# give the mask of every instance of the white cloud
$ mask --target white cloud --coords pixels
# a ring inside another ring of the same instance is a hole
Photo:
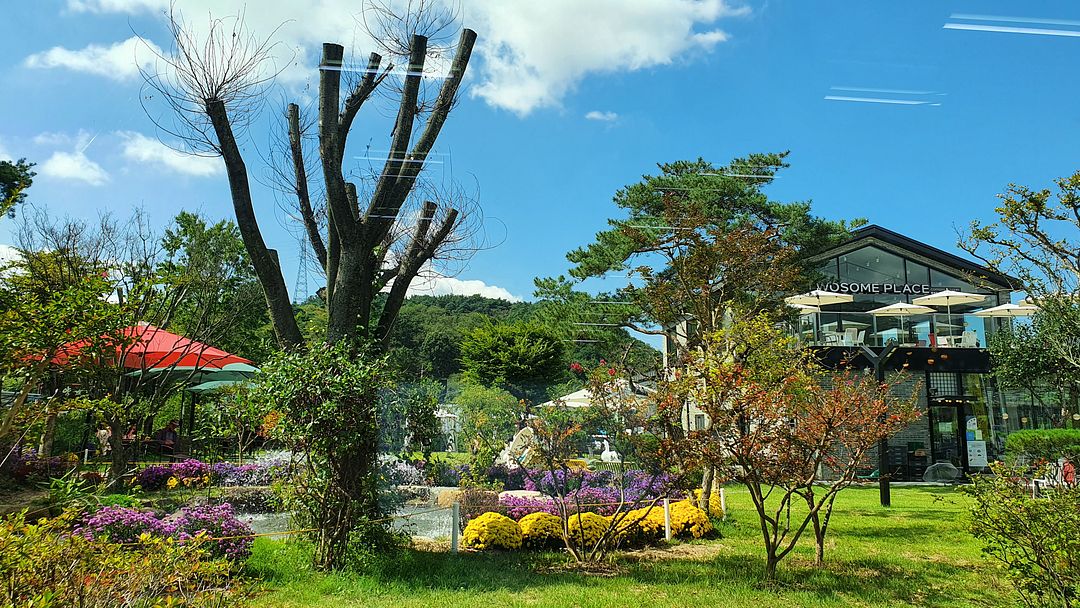
[[[89,159],[82,151],[70,152],[63,152],[57,151],[40,166],[40,173],[45,176],[62,179],[81,181],[93,186],[100,186],[106,184],[110,178],[106,171],[100,165]]]
[[[601,111],[593,110],[585,114],[585,118],[588,120],[606,122],[613,122],[617,120],[619,116],[618,114],[612,111]]]
[[[748,14],[749,8],[730,6],[730,0],[545,0],[541,2],[510,2],[499,0],[444,0],[459,9],[463,24],[479,32],[475,58],[467,77],[475,84],[471,93],[497,108],[510,110],[523,116],[541,107],[556,107],[585,78],[594,74],[624,72],[666,65],[682,60],[696,51],[708,51],[729,37],[714,24],[722,18]],[[267,36],[276,30],[278,65],[286,68],[282,79],[294,83],[312,78],[321,42],[339,41],[363,58],[373,47],[362,27],[360,5],[353,0],[263,0],[256,6],[245,0],[185,0],[181,6],[191,26],[204,29],[208,13],[221,18],[245,9],[245,23],[255,35]],[[33,56],[35,63],[52,63],[121,79],[135,74],[131,39],[109,47],[92,46],[79,52],[58,48]],[[71,12],[138,15],[161,13],[169,8],[171,0],[68,0],[67,7]],[[126,72],[115,73],[88,60],[89,55],[123,58]]]
[[[34,137],[32,141],[35,145],[50,147],[69,146],[73,144],[74,140],[70,134],[59,132],[42,132]]]
[[[73,151],[56,151],[43,163],[38,167],[40,175],[58,179],[80,181],[93,186],[100,186],[109,182],[110,178],[108,174],[100,165],[93,161],[84,153],[96,137],[84,131],[80,131],[77,136],[73,138],[63,134],[49,133],[38,136],[42,141],[56,145],[73,144]]]
[[[15,160],[14,158],[4,145],[3,140],[0,140],[0,160]]]
[[[24,63],[29,68],[61,68],[103,76],[118,81],[127,81],[138,77],[140,66],[154,65],[155,53],[160,53],[161,49],[152,43],[134,36],[108,46],[92,44],[78,50],[73,50],[58,46],[45,51],[28,56]]]
[[[150,10],[168,8],[168,1],[158,0],[68,0],[68,9],[77,12],[93,12],[97,13],[120,12],[136,12],[142,10]]]
[[[0,244],[0,266],[5,266],[8,264],[19,261],[22,257],[22,256],[18,249],[8,244]]]
[[[121,148],[124,158],[141,163],[147,163],[159,166],[180,174],[198,177],[205,177],[217,175],[223,172],[222,162],[217,158],[186,154],[169,147],[158,140],[136,132],[128,131],[121,131],[116,133],[122,140]]]
[[[733,8],[724,0],[592,0],[548,0],[528,3],[499,0],[475,0],[466,5],[465,16],[478,18],[481,33],[479,83],[471,92],[494,106],[525,115],[538,108],[557,107],[582,79],[592,74],[630,71],[670,64],[694,50],[708,50],[728,37],[721,29],[698,30],[724,17],[746,14],[748,9]]]
[[[488,298],[503,299],[512,302],[521,302],[522,298],[514,295],[504,288],[487,284],[481,280],[472,280],[441,276],[424,278],[419,276],[411,283],[407,292],[407,296],[418,295],[480,295]]]

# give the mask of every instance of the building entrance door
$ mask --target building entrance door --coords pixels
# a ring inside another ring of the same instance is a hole
[[[950,463],[961,471],[966,471],[963,419],[960,415],[960,408],[956,405],[943,405],[932,401],[929,405],[929,414],[931,442],[931,455],[934,463]]]

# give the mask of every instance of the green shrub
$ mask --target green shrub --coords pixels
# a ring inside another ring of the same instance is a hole
[[[102,496],[98,499],[101,507],[107,507],[112,506],[132,508],[138,507],[140,505],[140,501],[134,496],[127,494],[108,494]]]
[[[1008,435],[1005,446],[1005,451],[1010,460],[1023,456],[1034,462],[1055,462],[1061,458],[1072,460],[1080,459],[1080,429],[1041,429],[1037,430],[1023,430],[1014,432]]]
[[[1080,595],[1080,487],[1061,485],[1033,499],[1022,469],[1001,464],[991,465],[994,476],[976,476],[967,491],[973,496],[971,530],[974,536],[984,542],[983,553],[1001,563],[1026,605],[1034,607],[1075,606]]]
[[[245,591],[232,575],[232,566],[226,559],[212,559],[198,538],[180,544],[173,539],[142,537],[134,547],[72,533],[72,524],[77,515],[75,511],[68,511],[58,517],[33,523],[27,522],[24,513],[9,516],[0,521],[0,606],[79,606],[85,608],[108,608],[144,606],[224,607],[238,605]]]

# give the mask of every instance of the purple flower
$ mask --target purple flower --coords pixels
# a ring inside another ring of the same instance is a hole
[[[248,557],[253,540],[251,528],[236,518],[230,505],[226,503],[219,505],[186,508],[163,520],[151,512],[122,507],[106,507],[99,510],[75,528],[74,532],[87,538],[107,538],[116,543],[137,543],[140,536],[145,533],[159,537],[172,537],[182,541],[189,540],[202,533],[217,540],[209,541],[207,547],[214,556],[238,559]]]
[[[172,466],[168,465],[150,465],[137,472],[134,479],[136,484],[146,491],[154,491],[164,488],[168,479],[173,476]]]
[[[504,495],[499,498],[499,504],[504,507],[506,514],[514,520],[518,520],[527,515],[537,512],[545,512],[554,515],[558,514],[557,508],[555,502],[549,498],[545,497],[537,498],[532,498]]]
[[[75,529],[75,533],[88,538],[95,538],[106,537],[116,543],[135,543],[143,533],[159,536],[169,536],[166,526],[152,513],[131,508],[113,506],[102,508],[85,520],[83,524]]]
[[[178,463],[171,464],[172,475],[180,479],[200,478],[210,474],[210,466],[198,460],[192,459],[188,459]]]
[[[182,540],[187,540],[201,533],[217,539],[209,545],[211,553],[216,556],[222,556],[232,559],[246,558],[250,553],[250,547],[253,541],[251,528],[235,517],[231,505],[224,503],[213,506],[186,507],[163,523],[170,535]]]

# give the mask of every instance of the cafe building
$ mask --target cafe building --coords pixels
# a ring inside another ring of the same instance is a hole
[[[887,373],[902,371],[907,375],[901,390],[918,386],[921,419],[889,440],[889,472],[895,480],[922,480],[927,468],[937,463],[949,463],[960,473],[978,472],[1003,455],[1005,437],[1012,431],[1060,425],[1061,409],[1041,405],[1036,396],[1026,391],[1001,389],[993,379],[987,343],[993,334],[1033,313],[1033,308],[1011,305],[1020,281],[965,259],[874,224],[855,230],[851,239],[815,256],[812,260],[819,272],[815,291],[787,298],[799,315],[790,330],[804,347],[813,349],[825,366],[873,370],[873,360],[887,350],[892,352],[881,364]],[[701,411],[689,411],[685,421],[689,429],[702,428],[708,423]]]

